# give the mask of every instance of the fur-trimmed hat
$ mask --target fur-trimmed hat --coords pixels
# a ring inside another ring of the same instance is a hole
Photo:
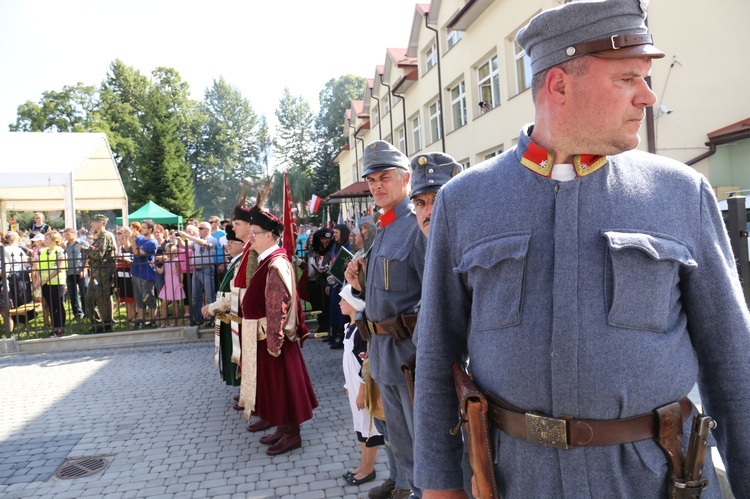
[[[250,208],[239,206],[235,206],[233,213],[233,220],[239,220],[244,221],[251,224],[250,212]]]
[[[282,234],[284,227],[280,219],[271,213],[262,209],[257,206],[250,209],[250,223],[258,226],[273,233],[278,236]]]
[[[236,233],[230,223],[225,229],[227,242],[228,241],[232,241],[245,242],[243,241],[237,237]]]

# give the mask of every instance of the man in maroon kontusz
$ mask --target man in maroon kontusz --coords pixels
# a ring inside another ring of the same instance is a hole
[[[307,332],[296,288],[296,275],[284,249],[278,245],[284,226],[277,217],[255,205],[249,212],[249,242],[258,254],[258,266],[249,283],[242,302],[243,334],[247,326],[257,331],[257,390],[255,411],[260,420],[249,427],[249,431],[257,431],[276,426],[275,432],[260,439],[261,443],[272,446],[265,452],[270,455],[277,455],[301,447],[300,424],[312,418],[312,411],[318,404],[299,345],[299,339]]]

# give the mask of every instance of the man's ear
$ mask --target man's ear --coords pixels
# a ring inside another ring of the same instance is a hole
[[[405,184],[408,184],[410,180],[410,172],[406,171],[404,175]]]
[[[553,67],[548,73],[545,82],[545,87],[547,92],[554,101],[559,103],[564,102],[567,96],[568,87],[570,79],[569,75],[560,67]]]

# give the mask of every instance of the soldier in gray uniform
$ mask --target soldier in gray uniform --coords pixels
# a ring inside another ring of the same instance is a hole
[[[417,224],[412,205],[408,196],[410,175],[408,158],[392,145],[383,141],[377,141],[364,148],[364,175],[376,203],[383,211],[378,232],[364,262],[360,260],[352,261],[347,268],[346,278],[355,290],[364,291],[365,309],[370,336],[369,352],[371,375],[380,388],[390,445],[399,468],[404,471],[407,481],[415,496],[419,497],[420,493],[413,484],[413,419],[412,406],[405,380],[400,368],[401,364],[415,353],[415,347],[411,338],[416,320],[415,308],[420,299],[421,293],[426,241]],[[408,497],[410,491],[397,482],[394,497]],[[361,290],[359,279],[360,271],[365,273],[365,289]]]
[[[535,124],[523,127],[515,147],[461,174],[438,193],[432,217],[419,325],[415,403],[415,479],[426,497],[464,497],[461,435],[448,431],[459,423],[454,377],[463,381],[454,365],[469,358],[475,399],[484,396],[489,407],[485,439],[468,437],[472,463],[477,483],[495,482],[482,497],[586,498],[697,497],[708,479],[702,498],[721,496],[709,451],[701,474],[697,450],[715,437],[735,497],[750,497],[750,434],[745,427],[750,410],[750,320],[726,232],[711,186],[701,174],[676,161],[636,150],[645,109],[657,101],[647,82],[653,59],[662,57],[645,25],[645,0],[574,1],[538,14],[516,37],[531,61]],[[686,396],[698,382],[704,411],[719,423],[707,437],[686,444],[696,410]],[[472,443],[487,445],[487,454],[471,454]],[[462,409],[477,405],[462,398]]]
[[[114,273],[116,265],[116,243],[113,236],[107,232],[106,227],[108,218],[101,214],[97,214],[92,217],[91,224],[94,240],[90,247],[82,250],[87,259],[91,274],[86,291],[85,306],[86,317],[94,324],[93,332],[112,332],[112,303],[111,299]],[[98,310],[98,316],[94,310]]]

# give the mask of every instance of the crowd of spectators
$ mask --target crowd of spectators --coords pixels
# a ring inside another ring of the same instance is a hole
[[[95,313],[96,318],[87,317],[86,295],[92,276],[92,264],[87,257],[87,250],[95,240],[94,231],[86,228],[77,229],[70,227],[59,231],[49,226],[43,213],[36,213],[29,228],[18,227],[0,234],[3,263],[0,267],[0,274],[8,283],[7,303],[5,293],[0,292],[0,321],[9,310],[7,330],[12,331],[21,323],[29,323],[39,314],[43,319],[35,329],[43,329],[52,337],[79,332],[71,326],[85,323],[89,319],[96,325],[102,325],[102,317],[107,317],[106,325],[85,330],[89,332],[111,331],[116,321],[127,323],[130,329],[169,327],[180,325],[200,325],[213,327],[200,314],[200,307],[215,300],[216,289],[226,269],[226,225],[232,222],[211,215],[206,222],[191,218],[183,229],[169,229],[150,220],[134,221],[126,226],[111,226],[105,229],[114,241],[116,265],[108,292],[115,312],[123,307],[123,314],[102,314],[98,303]]]

